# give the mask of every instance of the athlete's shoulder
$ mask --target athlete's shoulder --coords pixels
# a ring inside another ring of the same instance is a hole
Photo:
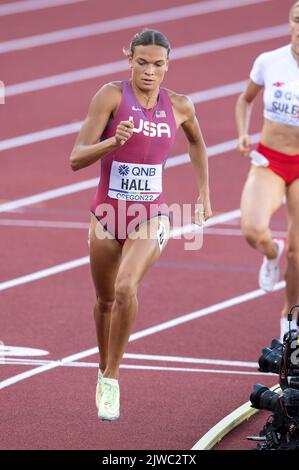
[[[171,90],[167,89],[165,89],[168,95],[172,105],[175,110],[181,114],[185,115],[189,115],[194,114],[194,105],[190,98],[186,95],[177,93]]]
[[[261,63],[268,64],[273,64],[273,61],[279,61],[280,59],[284,59],[290,56],[289,51],[290,53],[290,44],[283,46],[276,49],[264,52],[260,54],[257,58],[257,60]]]
[[[111,97],[115,96],[116,97],[121,96],[122,90],[122,82],[120,81],[113,81],[115,82],[110,82],[105,84],[99,89],[95,95],[95,97],[98,96],[107,96]]]
[[[109,108],[111,111],[118,107],[121,99],[122,93],[122,81],[116,81],[114,82],[110,82],[105,84],[96,92],[91,101],[91,105],[94,110],[98,109],[99,110],[103,108]]]

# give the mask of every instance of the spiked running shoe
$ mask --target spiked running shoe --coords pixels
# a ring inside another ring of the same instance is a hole
[[[267,292],[273,291],[275,286],[279,279],[280,270],[279,269],[279,260],[283,252],[285,243],[282,239],[273,239],[277,246],[277,254],[276,258],[272,259],[268,259],[267,257],[264,257],[262,265],[260,269],[259,276],[259,284],[260,288]]]
[[[101,397],[99,402],[98,417],[103,420],[109,420],[109,421],[118,419],[120,414],[120,398],[119,385],[117,380],[103,377],[101,385]]]
[[[97,410],[99,407],[99,403],[101,395],[101,390],[103,375],[100,369],[98,371],[98,378],[96,388],[96,394],[95,398]]]

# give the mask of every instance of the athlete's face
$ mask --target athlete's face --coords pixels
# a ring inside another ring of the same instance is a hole
[[[290,19],[291,41],[293,50],[296,55],[299,55],[299,3],[295,5],[291,11],[290,18]]]
[[[135,47],[134,55],[129,57],[129,64],[132,71],[132,80],[138,88],[144,91],[152,91],[160,85],[163,80],[165,73],[168,69],[167,50],[163,46],[151,45],[144,46],[140,45]]]

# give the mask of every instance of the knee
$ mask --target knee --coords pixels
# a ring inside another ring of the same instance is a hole
[[[288,263],[288,264],[292,265],[293,268],[299,269],[299,247],[295,247],[291,245],[287,248],[286,255]]]
[[[135,282],[129,277],[125,277],[127,278],[123,278],[117,279],[115,286],[115,297],[116,303],[120,306],[124,306],[124,307],[130,303],[132,299],[136,296],[137,292],[137,286]]]
[[[245,223],[242,223],[242,231],[244,236],[246,240],[251,246],[255,247],[262,243],[263,243],[267,229],[266,227],[253,226]]]
[[[111,311],[114,300],[115,299],[107,300],[100,299],[98,296],[97,301],[95,306],[95,310],[97,310],[101,313],[110,313]]]

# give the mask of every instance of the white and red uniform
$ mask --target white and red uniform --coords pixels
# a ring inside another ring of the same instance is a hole
[[[264,118],[285,126],[295,127],[299,127],[299,66],[292,53],[290,44],[272,51],[263,53],[255,60],[253,67],[250,73],[250,79],[258,85],[264,87]],[[288,155],[273,150],[261,144],[256,149],[261,153],[269,160],[269,168],[280,176],[289,184],[299,177],[299,150],[297,155]]]

